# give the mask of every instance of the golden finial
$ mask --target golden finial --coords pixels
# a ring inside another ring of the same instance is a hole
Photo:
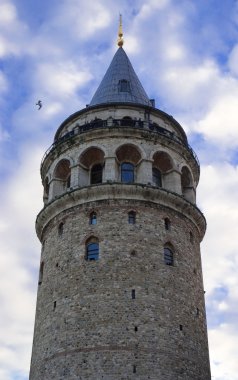
[[[118,46],[121,47],[123,46],[123,41],[124,43],[123,38],[122,23],[122,15],[120,14],[119,18],[119,22],[118,37]]]

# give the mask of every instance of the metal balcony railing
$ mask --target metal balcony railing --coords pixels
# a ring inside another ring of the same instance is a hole
[[[106,120],[96,119],[89,123],[82,125],[76,125],[72,130],[68,132],[64,135],[56,140],[47,150],[44,155],[42,159],[41,168],[46,157],[66,141],[70,142],[74,137],[85,133],[93,129],[111,128],[109,129],[119,128],[130,127],[141,130],[150,134],[154,134],[162,136],[185,147],[190,152],[197,164],[199,169],[200,167],[199,161],[197,156],[189,144],[183,140],[174,133],[154,123],[148,121],[138,120],[134,120],[129,118],[119,119],[114,119],[110,118]]]

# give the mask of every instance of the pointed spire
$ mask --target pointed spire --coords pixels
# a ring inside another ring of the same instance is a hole
[[[119,47],[113,58],[113,59],[106,73],[93,97],[91,101],[90,106],[106,103],[133,103],[145,105],[152,106],[152,105],[147,95],[134,70],[130,61],[122,47]]]
[[[99,86],[90,103],[90,106],[107,103],[132,103],[141,104],[149,106],[153,106],[148,97],[135,72],[130,61],[122,47],[123,45],[122,18],[121,14],[119,19],[118,42],[118,49],[114,56],[112,61],[106,73]]]
[[[122,16],[120,13],[119,18],[119,22],[118,37],[118,46],[121,47],[122,47],[124,42],[123,38],[122,23]]]

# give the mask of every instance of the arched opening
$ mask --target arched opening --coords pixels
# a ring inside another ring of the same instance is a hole
[[[185,165],[182,169],[181,174],[181,182],[182,194],[185,198],[186,199],[194,203],[195,201],[195,191],[194,189],[192,176],[190,171]]]
[[[57,165],[54,172],[54,195],[56,196],[61,194],[68,190],[70,187],[71,169],[69,160],[65,159],[62,159]]]
[[[173,162],[169,154],[165,152],[156,152],[153,156],[152,178],[152,179],[155,186],[167,188],[167,184],[172,181],[170,181],[169,176],[170,171],[173,169]]]
[[[141,154],[138,148],[135,146],[131,144],[126,144],[119,147],[116,152],[116,155],[119,165],[121,181],[125,183],[131,183],[136,182],[137,171],[137,167],[139,163],[141,160]]]
[[[80,186],[84,186],[90,184],[98,184],[103,182],[104,155],[104,152],[100,149],[96,147],[91,147],[81,154],[79,161],[80,165],[79,166],[79,172]]]
[[[88,261],[95,261],[99,259],[99,242],[97,238],[95,237],[91,237],[87,240],[86,245],[86,252],[85,259]]]

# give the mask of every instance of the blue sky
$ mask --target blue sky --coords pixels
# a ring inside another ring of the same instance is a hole
[[[119,12],[123,15],[125,49],[149,97],[156,99],[156,107],[174,116],[184,127],[190,143],[197,154],[201,164],[201,176],[197,194],[197,203],[206,216],[208,224],[207,232],[202,245],[202,255],[207,311],[211,365],[213,380],[238,380],[237,342],[238,298],[237,253],[238,195],[238,0],[134,0],[122,0],[118,2],[110,0],[62,0],[58,1],[0,0],[0,198],[1,209],[0,218],[0,380],[28,380],[33,330],[40,249],[34,230],[35,217],[43,205],[39,166],[45,150],[51,145],[56,129],[65,118],[89,103],[117,48],[116,43]],[[35,104],[39,98],[43,101],[43,107],[39,112]]]

